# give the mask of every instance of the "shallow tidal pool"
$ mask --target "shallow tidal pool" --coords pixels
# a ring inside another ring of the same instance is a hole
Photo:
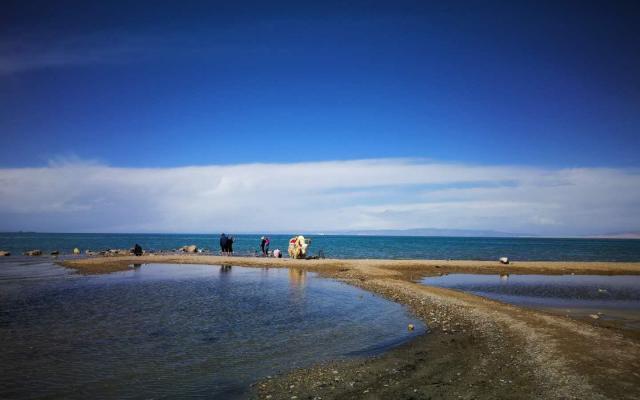
[[[327,360],[378,353],[424,332],[425,326],[406,312],[404,307],[348,285],[297,270],[195,265],[144,265],[108,275],[80,276],[46,261],[4,262],[0,264],[0,398],[187,398],[204,397],[235,398],[244,396],[251,383],[267,376]],[[417,327],[411,333],[406,328],[410,322]]]
[[[440,276],[422,278],[421,284],[459,290],[500,301],[521,306],[543,310],[578,318],[589,318],[616,321],[626,328],[636,330],[640,329],[640,276],[629,275],[615,276],[592,275],[511,275],[465,274],[449,274]]]

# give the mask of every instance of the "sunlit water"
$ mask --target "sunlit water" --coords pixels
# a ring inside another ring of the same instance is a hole
[[[32,259],[18,262],[0,261],[0,398],[231,398],[243,396],[251,383],[262,377],[327,360],[378,352],[425,332],[425,326],[407,314],[403,307],[342,283],[318,278],[313,274],[291,270],[189,265],[145,265],[115,274],[85,277],[45,262]],[[407,332],[409,322],[416,325],[416,331]]]
[[[421,280],[423,284],[465,291],[485,297],[521,306],[554,311],[573,316],[596,315],[600,318],[619,320],[628,328],[640,329],[640,276],[565,275],[512,275],[506,276],[479,274],[450,274],[436,277],[428,277]]]

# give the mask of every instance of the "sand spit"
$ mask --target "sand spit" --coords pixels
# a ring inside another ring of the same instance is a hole
[[[331,399],[335,398],[398,399],[484,399],[507,398],[530,399],[635,399],[640,398],[640,339],[620,332],[563,317],[517,307],[451,290],[424,286],[413,282],[421,276],[455,272],[481,273],[606,274],[640,274],[640,263],[518,262],[504,266],[497,262],[390,260],[302,260],[197,256],[192,255],[168,256],[155,256],[81,259],[66,261],[64,265],[86,273],[99,273],[126,269],[132,263],[175,263],[226,264],[253,266],[286,267],[318,272],[323,276],[338,279],[408,306],[416,316],[429,325],[430,333],[376,358],[329,363],[264,380],[254,385],[251,395],[256,398],[283,399]]]
[[[75,269],[82,273],[104,273],[127,269],[129,265],[146,263],[209,264],[215,265],[226,264],[245,266],[297,268],[324,273],[328,273],[345,269],[358,269],[370,275],[379,274],[386,276],[413,276],[417,277],[447,273],[482,273],[491,274],[502,273],[525,274],[591,274],[620,275],[625,274],[640,275],[640,262],[587,262],[525,261],[502,264],[497,261],[441,260],[328,259],[316,260],[302,260],[253,257],[227,257],[206,255],[184,254],[157,255],[151,254],[138,257],[132,256],[121,256],[72,259],[61,262],[64,266]]]

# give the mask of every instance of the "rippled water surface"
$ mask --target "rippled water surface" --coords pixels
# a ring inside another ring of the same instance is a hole
[[[505,276],[478,274],[451,274],[441,276],[424,278],[421,282],[427,285],[436,286],[460,290],[501,301],[527,307],[560,311],[570,315],[574,312],[577,316],[594,313],[600,317],[620,320],[629,328],[640,329],[640,276],[564,275],[513,275]]]
[[[46,261],[7,261],[0,262],[0,398],[106,398],[241,397],[252,382],[262,377],[324,360],[380,351],[424,332],[425,327],[408,315],[403,307],[342,283],[318,278],[313,274],[291,270],[187,265],[144,265],[124,272],[98,276],[80,276]],[[417,324],[416,332],[406,332],[407,323]]]

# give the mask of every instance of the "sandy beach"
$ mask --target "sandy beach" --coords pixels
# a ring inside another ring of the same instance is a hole
[[[635,399],[640,397],[640,337],[636,334],[597,322],[579,321],[565,317],[518,307],[451,290],[425,286],[415,282],[421,277],[446,273],[574,274],[640,275],[640,263],[578,262],[515,262],[507,265],[484,261],[428,260],[303,260],[185,255],[147,255],[140,257],[113,257],[67,260],[61,264],[87,274],[106,273],[128,269],[130,264],[159,263],[206,264],[300,269],[316,272],[324,277],[337,279],[405,305],[431,329],[429,333],[378,357],[324,364],[258,382],[253,386],[252,397],[267,399],[393,398],[414,399],[442,398],[446,399],[545,398]]]
[[[335,259],[301,260],[284,258],[240,257],[229,257],[205,255],[175,254],[151,254],[138,257],[132,256],[120,256],[68,259],[60,264],[86,274],[111,272],[127,269],[131,264],[152,263],[169,263],[208,264],[217,265],[228,264],[240,266],[300,268],[325,274],[332,274],[358,271],[369,276],[374,275],[415,277],[448,273],[481,273],[494,274],[498,273],[539,274],[571,274],[640,275],[640,262],[593,262],[519,261],[503,264],[496,261],[448,260],[402,260],[380,259]]]

